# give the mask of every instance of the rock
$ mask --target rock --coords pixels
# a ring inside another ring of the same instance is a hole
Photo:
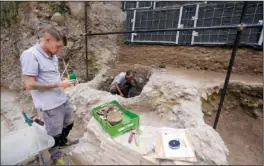
[[[161,69],[162,72],[166,72],[168,70],[164,69]]]
[[[145,81],[140,77],[138,79],[138,83],[141,84]]]
[[[51,18],[51,21],[53,21],[59,24],[59,25],[63,25],[64,23],[64,15],[63,17],[60,13],[56,12],[56,14],[55,12]]]
[[[263,118],[263,110],[261,109],[254,109],[253,112],[257,117],[262,118]]]
[[[170,117],[170,121],[176,122],[177,118],[176,117],[172,117],[171,119]]]
[[[208,111],[204,113],[208,116],[212,116],[212,112]]]
[[[76,2],[72,1],[74,2],[68,2],[67,5],[69,7],[70,11],[70,13],[78,19],[80,20],[84,19],[85,15],[85,6],[84,2]],[[85,3],[87,3],[86,1]]]

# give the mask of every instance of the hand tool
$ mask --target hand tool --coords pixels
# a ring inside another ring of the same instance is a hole
[[[62,58],[64,66],[68,76],[69,76],[69,74],[67,68],[68,64],[69,64],[68,62],[67,67],[65,61],[64,62],[64,58],[63,60]]]
[[[139,135],[141,135],[141,130],[140,132],[139,128],[137,128],[135,134],[135,136],[134,137],[136,146],[139,147]]]
[[[29,119],[25,112],[24,111],[23,109],[22,112],[22,113],[25,119],[25,122],[30,126],[32,126],[32,123],[33,121]]]
[[[131,132],[131,134],[130,134],[128,142],[131,143],[134,135],[135,135],[135,132]]]
[[[137,147],[139,147],[139,143],[138,136],[136,133],[134,136],[135,143]]]
[[[66,66],[64,61],[63,59],[65,69],[64,70],[61,75],[61,79],[62,79],[65,72],[66,70],[68,75],[67,76],[69,75],[67,69],[67,68],[69,64],[69,62]]]

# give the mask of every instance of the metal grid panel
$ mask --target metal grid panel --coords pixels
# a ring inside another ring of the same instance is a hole
[[[238,24],[241,14],[243,6],[243,2],[221,2],[217,3],[213,2],[211,4],[201,5],[199,9],[198,21],[197,22],[197,27],[214,26],[229,25]],[[209,42],[218,43],[228,43],[233,42],[234,39],[236,34],[236,30],[232,29],[234,30],[212,30],[198,31],[199,35],[195,38],[195,43],[211,43]]]
[[[136,8],[136,1],[125,1],[124,4],[124,9],[129,9]]]
[[[132,31],[132,24],[131,20],[133,17],[133,13],[135,12],[131,11],[127,11],[127,18],[125,24],[125,26],[128,31]],[[126,38],[126,40],[130,41],[131,39],[131,34],[125,34]]]
[[[195,16],[196,9],[196,5],[193,5],[189,6],[183,7],[181,23],[185,28],[192,27],[194,26],[194,21],[192,19],[193,16]],[[191,42],[192,35],[192,31],[181,31],[179,36],[179,44],[190,44]]]
[[[158,1],[154,2],[148,1],[130,1],[125,3],[125,6],[132,8],[136,8],[139,10],[133,10],[127,11],[127,30],[138,30],[161,29],[183,27],[205,27],[227,25],[234,25],[239,23],[244,2],[217,1],[217,2],[208,1],[210,2],[188,1],[187,2],[181,1]],[[199,30],[198,33],[189,31],[171,32],[162,32],[146,33],[127,35],[127,40],[133,42],[152,42],[163,43],[188,44],[230,44],[234,42],[236,31],[234,28],[229,30]],[[243,20],[244,23],[252,24],[257,23],[261,20],[263,20],[263,1],[252,1],[248,3],[247,8]],[[262,28],[250,28],[243,31],[241,38],[241,43],[249,45],[262,45],[261,37]],[[136,22],[131,21],[134,17]],[[144,8],[150,8],[148,9],[141,10]],[[197,19],[193,17],[197,15]]]
[[[243,6],[243,2],[217,2],[219,3],[212,2],[211,4],[203,5],[199,8],[199,14],[198,18],[197,27],[216,26],[227,25],[231,25],[238,24],[240,19]],[[236,34],[236,30],[214,30],[198,31],[199,35],[195,39],[195,43],[201,44],[204,43],[208,44],[212,43],[217,44],[226,44],[233,43]],[[258,12],[263,10],[263,2],[248,2],[247,9],[243,21],[245,23],[258,23],[258,21],[263,19],[263,12]],[[243,33],[241,37],[241,43],[246,43],[251,45],[257,43],[262,29],[257,28],[251,29],[246,29]]]
[[[151,7],[152,3],[151,1],[140,1],[139,4],[139,6],[137,7],[142,8]]]
[[[243,22],[247,24],[254,23],[259,23],[260,20],[263,20],[263,1],[255,2],[251,1],[253,2],[248,2],[247,9],[244,16],[243,21]],[[241,43],[254,44],[258,42],[261,33],[261,29],[259,28],[254,28],[249,29],[246,29],[243,33],[241,37]]]
[[[175,10],[163,10],[153,11],[149,10],[141,11],[137,11],[136,16],[135,30],[141,30],[160,29],[173,28],[177,28],[178,22],[179,13],[179,9]],[[176,32],[156,32],[152,33],[145,33],[137,34],[135,37],[135,41],[163,41],[174,42],[175,44],[176,38]]]
[[[163,7],[171,7],[185,5],[189,4],[193,4],[198,3],[203,1],[156,1],[156,8]]]

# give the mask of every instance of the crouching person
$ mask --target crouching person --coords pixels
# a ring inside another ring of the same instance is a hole
[[[110,93],[112,94],[116,94],[126,98],[130,97],[129,96],[130,89],[132,88],[131,80],[132,81],[134,77],[134,72],[130,70],[126,71],[128,72],[122,72],[117,75],[114,79],[111,85],[110,86]]]

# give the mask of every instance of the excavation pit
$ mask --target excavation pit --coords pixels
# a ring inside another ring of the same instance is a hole
[[[251,165],[252,164],[261,164],[261,150],[262,131],[263,109],[263,103],[262,99],[263,93],[261,86],[251,86],[238,84],[234,84],[230,83],[227,94],[225,98],[221,113],[217,127],[217,130],[224,141],[230,152],[228,160],[230,164],[240,164],[242,163]],[[203,109],[205,122],[209,125],[212,126],[214,122],[220,99],[221,89],[219,93],[213,93],[212,95],[208,96],[207,100],[203,100],[202,107]]]
[[[110,86],[114,79],[118,74],[122,72],[126,72],[127,70],[131,70],[135,72],[134,81],[135,79],[136,84],[133,85],[136,85],[132,87],[130,91],[130,97],[134,97],[140,95],[144,87],[147,83],[151,75],[151,68],[149,67],[140,66],[134,65],[134,67],[133,68],[129,68],[125,66],[119,66],[119,67],[115,69],[111,69],[107,71],[107,73],[103,75],[103,81],[101,81],[101,82],[98,89],[100,90],[109,92]]]

